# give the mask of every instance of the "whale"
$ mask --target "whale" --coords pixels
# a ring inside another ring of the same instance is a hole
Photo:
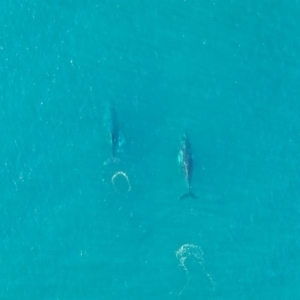
[[[191,190],[191,184],[193,172],[194,163],[192,153],[191,144],[190,142],[186,131],[184,131],[182,135],[181,140],[178,156],[178,160],[180,164],[184,174],[186,183],[188,190],[189,191],[185,193],[178,198],[182,199],[190,197],[191,198],[197,198],[197,197]]]
[[[120,159],[116,156],[118,151],[124,142],[124,140],[120,132],[118,120],[116,112],[114,106],[110,106],[110,114],[109,119],[110,127],[109,125],[110,135],[111,153],[111,157],[104,162],[104,165],[120,163]]]

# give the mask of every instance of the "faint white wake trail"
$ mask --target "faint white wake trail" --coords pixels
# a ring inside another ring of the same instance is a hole
[[[210,291],[212,294],[215,290],[215,285],[216,285],[212,278],[212,276],[206,271],[204,261],[204,254],[200,246],[199,246],[192,244],[183,244],[176,252],[176,257],[179,261],[181,267],[185,270],[187,277],[187,282],[186,284],[180,292],[179,297],[179,299],[186,288],[187,288],[190,283],[190,282],[192,275],[189,269],[190,269],[189,264],[191,264],[195,263],[200,266],[201,270],[205,276],[207,281],[210,285]]]

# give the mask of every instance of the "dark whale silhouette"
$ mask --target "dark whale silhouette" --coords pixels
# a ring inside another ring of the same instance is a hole
[[[104,163],[104,165],[107,165],[111,163],[116,163],[120,162],[120,159],[116,157],[116,154],[123,141],[120,133],[118,121],[116,113],[114,106],[110,106],[110,133],[111,153],[111,158],[107,159]]]
[[[184,173],[188,189],[188,192],[179,197],[179,199],[183,199],[189,197],[193,198],[197,198],[197,197],[191,190],[191,184],[193,169],[193,160],[191,146],[186,132],[184,131],[183,135],[182,135],[180,148],[178,158]]]

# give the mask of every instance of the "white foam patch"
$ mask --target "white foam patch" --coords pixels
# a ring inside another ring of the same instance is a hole
[[[179,295],[179,297],[181,296],[185,289],[189,286],[192,276],[190,268],[191,265],[194,264],[198,265],[203,273],[206,279],[209,284],[211,293],[215,292],[215,287],[216,285],[210,273],[207,272],[205,267],[204,260],[204,254],[200,246],[199,246],[192,244],[183,244],[176,252],[176,257],[179,261],[179,265],[183,268],[186,273],[187,277],[187,282],[186,284],[181,291]]]

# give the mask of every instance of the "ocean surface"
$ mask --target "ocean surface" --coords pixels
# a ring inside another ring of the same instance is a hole
[[[0,32],[0,142],[0,299],[216,299],[300,299],[300,47],[300,1],[239,0],[225,1],[174,0],[104,1],[17,1],[1,1]],[[193,152],[194,166],[192,189],[198,198],[177,199],[188,190],[183,173],[178,163],[180,139],[184,129],[188,133]],[[104,164],[111,156],[109,108],[113,105],[116,112],[119,132],[124,142],[117,153],[120,163]]]

